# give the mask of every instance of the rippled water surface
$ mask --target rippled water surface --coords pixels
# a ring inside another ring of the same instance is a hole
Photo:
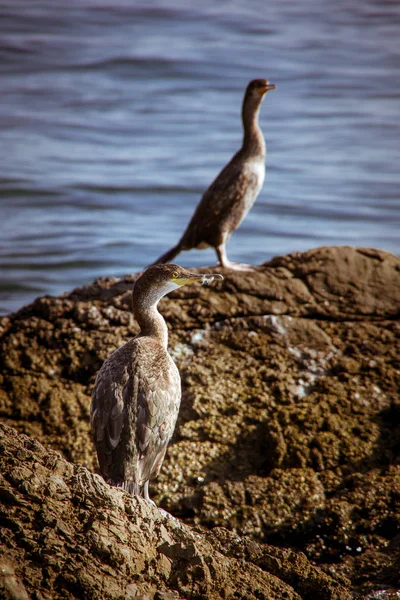
[[[121,275],[141,269],[178,240],[204,190],[241,143],[240,107],[244,90],[250,78],[266,77],[277,85],[277,90],[268,94],[261,109],[261,123],[268,145],[266,181],[256,205],[228,244],[228,256],[233,260],[257,264],[276,255],[321,245],[342,244],[379,247],[398,254],[400,250],[400,43],[400,4],[390,1],[360,2],[317,0],[264,2],[260,0],[203,2],[201,8],[189,8],[189,3],[154,1],[138,3],[131,0],[49,2],[15,0],[1,3],[0,78],[0,141],[2,146],[0,269],[0,312],[7,313],[45,293],[57,294],[105,275]],[[185,266],[216,264],[213,250],[182,253],[176,261]]]

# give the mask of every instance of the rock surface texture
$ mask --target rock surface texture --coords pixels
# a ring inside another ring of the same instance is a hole
[[[249,598],[298,600],[302,598],[319,599],[349,599],[350,595],[344,586],[310,564],[304,555],[259,544],[239,537],[222,528],[216,528],[210,533],[197,531],[141,499],[131,496],[119,489],[108,486],[100,476],[92,474],[84,467],[68,463],[56,452],[47,450],[38,442],[0,424],[0,450],[2,514],[2,544],[0,552],[0,595],[7,598],[53,598],[140,599],[178,600],[182,598]]]
[[[170,350],[182,374],[183,399],[176,433],[151,497],[182,522],[169,518],[158,510],[109,487],[83,468],[96,469],[95,453],[89,437],[88,416],[91,389],[96,372],[108,354],[138,331],[130,311],[133,278],[103,279],[58,298],[42,298],[1,321],[0,420],[59,452],[72,464],[3,426],[1,447],[2,565],[3,580],[22,589],[18,598],[117,598],[121,597],[177,598],[348,598],[351,588],[362,598],[399,598],[400,586],[400,259],[381,250],[328,247],[277,258],[251,272],[222,271],[226,280],[211,288],[183,289],[162,300],[159,306],[170,328]]]

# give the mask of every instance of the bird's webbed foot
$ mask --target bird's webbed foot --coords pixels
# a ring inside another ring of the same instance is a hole
[[[231,262],[227,257],[226,253],[225,244],[223,243],[215,248],[216,252],[219,262],[216,266],[220,267],[240,271],[245,271],[250,272],[256,270],[251,265]]]
[[[228,260],[227,260],[223,263],[219,262],[217,266],[238,271],[242,271],[253,272],[256,270],[252,265],[241,263],[235,263]]]

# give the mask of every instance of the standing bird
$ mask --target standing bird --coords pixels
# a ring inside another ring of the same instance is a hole
[[[170,440],[174,430],[181,399],[181,385],[179,372],[167,349],[168,341],[168,330],[165,321],[157,309],[158,302],[165,295],[186,284],[211,282],[215,278],[223,279],[222,275],[211,275],[193,274],[175,264],[155,265],[146,269],[136,282],[133,289],[133,313],[140,327],[140,333],[113,353],[104,363],[97,375],[93,391],[90,412],[90,420],[92,435],[96,448],[101,472],[105,480],[112,485],[120,487],[137,496],[143,491],[144,498],[150,502],[148,488],[149,480],[158,475]]]
[[[260,107],[265,93],[276,88],[265,79],[255,79],[248,84],[243,101],[242,114],[244,133],[242,146],[220,173],[203,195],[182,237],[178,243],[158,259],[154,264],[170,262],[174,257],[182,251],[194,248],[202,249],[210,246],[215,248],[220,266],[240,270],[247,270],[250,266],[230,262],[227,257],[225,246],[231,234],[240,224],[254,203],[263,185],[265,174],[265,166],[266,146],[264,137],[258,121]]]

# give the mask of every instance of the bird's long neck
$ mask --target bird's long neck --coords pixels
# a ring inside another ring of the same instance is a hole
[[[265,158],[266,150],[265,140],[261,129],[259,125],[259,114],[261,103],[261,99],[245,98],[243,103],[242,112],[242,117],[244,133],[242,149],[247,154],[258,156]]]
[[[139,302],[134,302],[133,307],[133,313],[140,327],[140,335],[152,337],[156,339],[167,349],[168,343],[168,329],[164,319],[157,309],[158,299],[157,301]]]

